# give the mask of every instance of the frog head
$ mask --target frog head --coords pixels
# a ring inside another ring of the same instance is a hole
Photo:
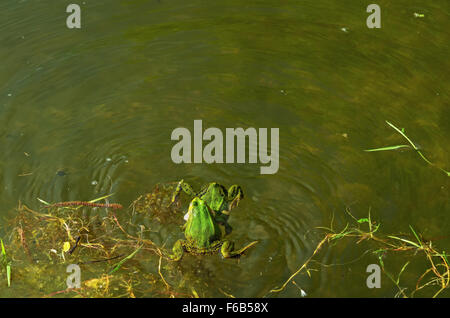
[[[228,195],[225,187],[215,182],[213,182],[208,184],[206,188],[201,191],[201,198],[206,201],[211,209],[215,211],[220,211],[224,209],[228,209],[227,199]]]
[[[178,184],[172,199],[172,203],[175,202],[180,192],[184,192],[193,197],[198,197],[205,201],[208,206],[214,211],[219,218],[219,220],[226,221],[229,215],[229,211],[238,205],[239,201],[244,198],[242,188],[238,185],[231,186],[227,191],[225,187],[215,182],[212,182],[204,186],[200,192],[196,193],[190,185],[181,180]],[[187,221],[189,217],[189,212],[185,214],[184,219]]]
[[[217,212],[226,212],[237,206],[240,200],[244,198],[242,188],[238,185],[233,185],[226,191],[225,187],[215,182],[209,184],[200,192],[200,197],[207,202],[211,209]]]

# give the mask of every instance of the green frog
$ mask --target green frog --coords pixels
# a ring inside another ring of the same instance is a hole
[[[219,250],[224,258],[229,258],[239,256],[244,253],[247,249],[259,242],[255,241],[238,250],[234,251],[234,243],[224,238],[224,234],[215,220],[214,215],[215,213],[202,198],[196,197],[190,203],[188,214],[188,219],[185,226],[185,236],[186,240],[178,240],[174,245],[172,249],[173,253],[170,258],[175,261],[179,261],[185,252],[197,255],[213,254]]]
[[[206,185],[197,193],[196,193],[189,184],[181,180],[178,184],[172,198],[171,203],[175,202],[182,191],[192,197],[198,197],[206,202],[206,203],[215,213],[214,220],[225,229],[226,234],[229,234],[232,230],[231,226],[228,224],[228,220],[231,210],[238,205],[240,200],[244,199],[244,195],[242,189],[239,185],[232,185],[228,190],[223,186],[215,182],[210,183]],[[187,222],[189,215],[189,211],[184,217]]]

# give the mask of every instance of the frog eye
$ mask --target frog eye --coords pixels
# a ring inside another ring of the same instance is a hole
[[[198,202],[196,201],[194,201],[193,204],[194,207],[197,207],[198,206]]]

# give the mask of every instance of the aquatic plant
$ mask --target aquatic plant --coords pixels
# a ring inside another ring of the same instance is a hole
[[[450,176],[450,172],[445,170],[428,160],[416,144],[413,143],[410,138],[409,139],[405,133],[404,129],[400,129],[388,121],[386,119],[386,123],[401,135],[408,141],[409,145],[399,145],[383,147],[379,148],[369,149],[364,150],[364,151],[369,152],[384,151],[395,150],[403,148],[413,148],[426,163],[434,167],[435,167],[443,172],[448,176]]]
[[[84,206],[89,207],[97,207],[106,208],[117,209],[121,209],[124,207],[120,204],[114,203],[96,203],[96,202],[107,198],[113,195],[115,193],[110,193],[112,194],[107,195],[94,199],[90,201],[72,201],[60,202],[51,204],[39,198],[36,198],[42,203],[44,203],[46,208],[61,207],[69,207],[73,206],[78,207]]]
[[[60,207],[77,206],[98,207],[104,208],[121,209],[123,208],[123,206],[119,204],[115,203],[95,203],[83,201],[67,201],[65,202],[61,202],[48,205],[46,208]]]
[[[6,271],[6,275],[8,287],[10,287],[11,283],[11,262],[7,256],[5,247],[2,239],[0,239],[2,261],[2,263]]]
[[[333,229],[333,220],[330,227],[317,227],[326,231],[326,235],[320,240],[311,256],[279,287],[271,289],[269,294],[281,292],[285,289],[289,282],[295,283],[294,278],[304,270],[310,275],[308,264],[314,261],[314,257],[324,245],[333,242],[337,244],[337,242],[346,239],[356,239],[356,245],[363,241],[367,241],[374,244],[374,248],[365,251],[362,256],[371,253],[376,256],[384,273],[394,284],[398,290],[397,296],[408,297],[414,297],[415,293],[427,287],[439,286],[437,290],[435,290],[432,297],[436,297],[444,290],[450,287],[450,264],[447,255],[444,251],[440,252],[434,247],[431,241],[425,242],[425,240],[421,239],[411,225],[410,230],[413,235],[413,240],[401,236],[405,235],[385,235],[379,234],[380,224],[372,221],[370,214],[370,210],[367,218],[356,219],[347,208],[346,213],[351,216],[356,225],[349,225],[348,222],[344,228],[338,232]],[[407,260],[396,277],[387,271],[383,257],[388,252],[399,254],[406,252],[413,252],[413,256],[419,253],[424,256],[429,266],[418,278],[414,289],[407,295],[406,288],[400,287],[400,277],[411,261]],[[363,223],[367,225],[367,229],[362,228]],[[326,266],[332,266],[336,264],[330,264]]]
[[[124,263],[128,260],[134,257],[137,253],[141,249],[143,245],[140,246],[130,254],[124,258],[114,266],[114,268],[108,273],[111,274],[112,274],[118,270],[119,270],[123,263]]]
[[[37,199],[44,205],[39,209],[35,210],[19,202],[14,218],[5,221],[9,229],[7,234],[8,242],[8,259],[4,245],[0,257],[0,272],[7,268],[8,280],[14,265],[15,279],[19,283],[12,288],[25,288],[25,297],[139,297],[151,295],[155,297],[195,297],[199,295],[194,287],[197,283],[195,276],[191,283],[172,262],[164,262],[166,252],[146,236],[154,224],[170,223],[176,219],[182,221],[184,213],[178,203],[167,208],[176,183],[157,185],[151,192],[136,199],[119,219],[116,215],[116,210],[112,204],[98,202],[111,196],[111,194],[89,201],[71,201],[52,204],[42,199]],[[67,264],[78,264],[82,269],[83,280],[80,288],[65,288]],[[144,216],[148,222],[145,226],[134,222],[139,214]],[[156,263],[153,272],[143,272],[141,267]],[[92,213],[91,208],[104,207],[106,211]],[[50,272],[54,279],[47,279]],[[125,217],[130,217],[128,223]]]

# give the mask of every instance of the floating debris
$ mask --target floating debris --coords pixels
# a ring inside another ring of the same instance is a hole
[[[370,152],[385,151],[401,149],[406,148],[410,148],[414,149],[417,153],[425,162],[431,166],[435,167],[443,172],[448,176],[450,177],[450,171],[448,171],[440,167],[428,160],[425,156],[421,151],[421,147],[418,144],[414,143],[406,136],[404,128],[400,129],[388,121],[386,119],[386,123],[395,130],[401,135],[408,141],[409,145],[403,145],[405,144],[400,145],[390,146],[380,148],[368,149],[367,149],[363,151]]]
[[[26,284],[31,297],[51,297],[64,293],[68,297],[131,297],[137,293],[142,296],[146,292],[158,293],[164,286],[154,274],[143,273],[142,277],[136,278],[136,264],[131,262],[131,257],[136,258],[138,249],[142,254],[141,261],[149,260],[149,253],[159,257],[158,249],[151,240],[140,237],[136,237],[125,231],[115,215],[114,209],[108,210],[106,215],[88,214],[82,211],[93,208],[90,204],[79,209],[73,209],[68,213],[65,202],[51,205],[39,198],[46,206],[44,211],[34,210],[20,203],[14,218],[8,221],[10,232],[8,236],[9,240],[1,246],[7,246],[8,256],[4,247],[0,256],[0,263],[4,268],[0,268],[0,273],[6,270],[8,285],[14,285],[11,281],[11,267],[15,270],[17,279],[21,279],[21,284]],[[52,292],[54,285],[54,281],[66,281],[66,264],[78,264],[83,265],[83,271],[92,277],[84,283],[80,289],[66,289]],[[53,272],[53,278],[44,282],[39,279],[45,273]],[[110,261],[127,256],[115,265]],[[51,294],[43,296],[41,290],[48,290]],[[102,286],[91,283],[96,282],[101,282]],[[94,203],[98,205],[108,205],[105,203]]]
[[[59,176],[66,176],[67,174],[64,170],[60,170],[56,172],[56,175]]]
[[[66,202],[61,202],[45,206],[47,207],[45,208],[59,207],[78,206],[97,207],[108,208],[117,209],[121,209],[123,208],[121,204],[113,203],[99,203],[80,201],[70,201]]]
[[[171,197],[174,193],[176,184],[157,184],[151,192],[140,196],[130,205],[133,214],[143,214],[148,215],[151,219],[155,219],[159,224],[182,224],[184,212],[180,208],[180,201],[175,204],[171,204]]]

